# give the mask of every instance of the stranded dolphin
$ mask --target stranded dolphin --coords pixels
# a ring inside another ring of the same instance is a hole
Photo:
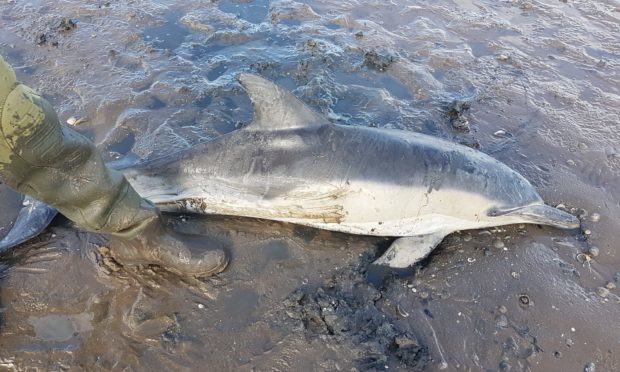
[[[244,128],[177,154],[149,162],[124,173],[139,193],[167,211],[233,215],[275,220],[353,234],[399,237],[375,263],[403,268],[413,264],[425,257],[449,234],[456,231],[519,223],[534,223],[566,228],[580,227],[574,216],[546,205],[531,184],[523,177],[495,159],[473,149],[425,135],[405,131],[348,126],[332,124],[281,87],[255,75],[241,73],[239,80],[249,95],[255,111],[254,120]]]
[[[255,111],[254,120],[244,128],[175,154],[143,163],[122,171],[142,196],[152,201],[165,211],[233,215],[275,220],[353,234],[399,237],[375,263],[400,268],[409,266],[424,258],[449,234],[456,231],[519,223],[534,223],[566,228],[579,228],[579,222],[574,216],[546,205],[531,184],[523,177],[495,159],[473,149],[425,135],[403,131],[332,124],[284,89],[258,76],[241,73],[239,80],[249,95]]]

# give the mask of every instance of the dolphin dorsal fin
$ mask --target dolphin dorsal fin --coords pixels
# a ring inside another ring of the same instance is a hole
[[[328,123],[326,119],[314,111],[288,91],[269,81],[259,76],[247,73],[243,73],[238,76],[239,81],[245,89],[249,96],[253,105],[254,111],[254,120],[246,128],[249,130],[278,130],[304,127],[319,126]]]

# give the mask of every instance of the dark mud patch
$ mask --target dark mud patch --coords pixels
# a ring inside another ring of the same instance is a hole
[[[383,312],[377,303],[382,297],[382,293],[366,281],[359,269],[346,269],[336,274],[319,288],[301,288],[295,291],[284,301],[285,311],[290,319],[298,322],[297,327],[303,331],[309,341],[318,340],[331,343],[346,344],[356,350],[357,358],[354,362],[361,370],[384,370],[391,367],[404,368],[410,370],[423,370],[431,360],[428,348],[422,344],[412,332],[402,329],[395,320]]]
[[[42,26],[40,30],[34,32],[34,41],[37,46],[45,46],[49,45],[54,47],[58,47],[60,42],[61,37],[69,34],[77,28],[77,21],[67,17],[64,17],[60,19],[52,19]]]
[[[459,100],[454,100],[448,105],[446,110],[446,114],[452,127],[453,128],[460,131],[470,131],[470,123],[467,115],[471,107],[471,103],[467,101]]]
[[[65,33],[70,32],[77,28],[77,22],[71,19],[72,18],[68,18],[64,17],[60,22],[56,29],[57,31],[61,33]]]
[[[396,58],[394,54],[384,51],[371,50],[364,54],[364,60],[363,64],[369,68],[381,72],[385,71],[395,62]]]

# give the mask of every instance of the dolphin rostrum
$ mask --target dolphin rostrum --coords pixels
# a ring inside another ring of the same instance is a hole
[[[579,227],[578,218],[546,205],[531,184],[519,174],[498,161],[476,150],[429,136],[405,131],[332,124],[282,88],[256,75],[242,73],[238,79],[249,95],[255,111],[254,120],[244,128],[176,154],[146,162],[135,168],[124,170],[125,175],[142,196],[168,211],[243,216],[275,220],[353,234],[399,237],[375,263],[400,268],[409,266],[424,258],[449,234],[456,231],[519,223],[534,223],[570,229]]]

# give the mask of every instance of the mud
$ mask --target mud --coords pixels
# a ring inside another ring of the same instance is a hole
[[[395,322],[396,317],[386,317],[385,313],[376,306],[382,297],[381,292],[368,282],[361,273],[365,271],[364,267],[370,264],[372,256],[366,255],[361,260],[362,266],[346,268],[327,280],[317,289],[302,288],[289,295],[285,301],[285,312],[290,318],[299,321],[292,329],[303,328],[310,342],[317,340],[341,344],[350,344],[349,348],[361,352],[353,362],[362,370],[378,369],[383,370],[389,367],[421,369],[426,367],[430,360],[430,356],[427,347],[423,346],[413,334],[401,329]]]
[[[378,273],[367,263],[388,247],[389,240],[344,235],[263,221],[171,215],[176,228],[203,235],[232,254],[231,268],[206,282],[176,277],[151,267],[127,269],[105,256],[106,238],[81,232],[60,217],[46,233],[2,259],[0,345],[0,365],[9,369],[103,369],[324,370],[377,369],[416,370],[581,370],[612,371],[620,369],[618,280],[620,268],[616,235],[620,213],[619,3],[584,1],[406,1],[392,2],[324,1],[254,1],[182,2],[143,0],[128,2],[33,1],[0,3],[0,51],[14,67],[22,80],[42,92],[58,110],[62,121],[72,117],[87,118],[77,128],[94,140],[109,160],[125,157],[151,158],[212,139],[247,124],[253,116],[249,100],[233,77],[242,70],[258,73],[284,86],[335,123],[413,130],[477,147],[525,175],[548,202],[581,215],[583,231],[565,232],[530,225],[453,234],[421,265],[405,273]],[[18,206],[21,200],[0,190],[0,197]],[[9,210],[2,210],[0,226],[10,223]],[[78,27],[59,28],[66,19]]]

